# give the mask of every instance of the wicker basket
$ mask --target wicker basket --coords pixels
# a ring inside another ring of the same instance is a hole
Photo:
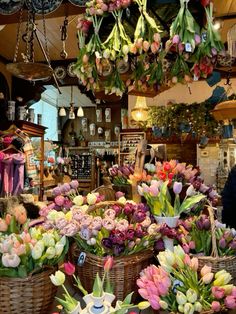
[[[29,314],[46,314],[48,313],[53,302],[57,291],[57,287],[52,284],[49,276],[55,272],[56,268],[45,269],[43,272],[37,274],[33,274],[25,278],[18,278],[0,277],[0,288],[1,292],[0,301],[0,314],[16,314],[20,313]]]
[[[110,272],[110,279],[111,283],[114,288],[114,293],[118,300],[123,300],[130,292],[134,291],[134,298],[138,296],[136,281],[139,277],[140,271],[152,263],[153,252],[150,248],[146,250],[129,256],[117,257],[114,258],[114,264]],[[92,291],[94,280],[98,272],[102,276],[105,257],[100,257],[90,253],[86,253],[86,258],[84,263],[82,267],[78,265],[76,268],[77,273],[85,289],[90,292]],[[113,205],[118,205],[124,207],[124,204],[120,203],[116,201],[109,201],[105,202],[101,202],[90,207],[89,212],[98,210],[102,208],[108,208]],[[81,251],[74,242],[71,248],[71,258],[76,266]]]
[[[217,248],[215,232],[215,224],[213,208],[210,206],[206,207],[208,208],[209,216],[211,224],[212,244],[212,249],[211,256],[197,256],[199,261],[199,266],[200,268],[204,266],[205,265],[211,266],[214,273],[224,269],[232,275],[233,279],[233,283],[236,284],[236,256],[222,256],[224,257],[219,256]]]
[[[118,300],[123,300],[130,292],[134,291],[134,300],[137,296],[137,289],[136,281],[139,277],[141,270],[150,265],[152,260],[153,254],[152,250],[146,250],[129,256],[119,257],[114,258],[114,264],[109,274],[111,283],[114,288],[114,293]],[[86,253],[86,258],[84,263],[82,267],[77,265],[76,272],[80,279],[82,284],[87,291],[91,292],[93,288],[93,284],[97,273],[101,276],[103,276],[103,269],[105,258],[101,257],[88,253]],[[81,252],[74,243],[72,247],[72,255],[73,261],[76,265],[79,255]]]

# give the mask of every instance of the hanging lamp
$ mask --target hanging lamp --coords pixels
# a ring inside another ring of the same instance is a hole
[[[134,120],[138,122],[142,122],[147,121],[148,117],[148,113],[149,109],[146,103],[146,98],[144,97],[138,96],[136,102],[135,106],[131,111],[131,115]]]
[[[37,29],[35,23],[35,15],[32,10],[28,10],[28,16],[26,24],[26,29],[23,35],[21,33],[21,26],[23,19],[23,11],[21,8],[17,32],[17,37],[14,57],[13,62],[6,65],[7,70],[13,75],[22,79],[32,81],[47,80],[51,78],[53,74],[53,70],[50,65],[48,47],[46,33],[45,19],[43,13],[43,26],[44,30],[43,33],[46,51],[45,51],[43,46],[37,34]],[[34,43],[35,39],[37,40],[39,45],[46,60],[47,64],[35,62],[34,57]],[[25,53],[21,53],[23,61],[18,62],[17,60],[21,37],[26,45],[26,49]],[[58,87],[57,81],[56,83],[57,87]]]
[[[84,112],[82,106],[80,106],[77,111],[77,117],[83,117],[84,116]]]
[[[64,107],[61,107],[59,110],[59,116],[61,117],[66,116],[66,111]]]
[[[213,116],[217,121],[221,121],[228,120],[236,119],[236,100],[234,99],[235,100],[230,100],[224,101],[216,105],[214,109],[211,112]]]
[[[69,115],[69,119],[75,119],[74,107],[73,96],[73,85],[71,85],[71,97],[70,106]]]

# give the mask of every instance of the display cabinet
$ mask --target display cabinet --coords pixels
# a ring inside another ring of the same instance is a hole
[[[79,190],[82,191],[88,192],[92,191],[95,187],[96,178],[95,177],[95,156],[94,154],[89,148],[85,147],[69,147],[68,146],[69,156],[71,160],[71,178],[79,181]]]
[[[135,154],[138,143],[143,139],[146,139],[146,133],[144,132],[121,132],[119,135],[119,152],[118,161],[119,165],[122,165],[126,163],[131,163],[135,161]]]
[[[16,120],[18,121],[10,121],[1,125],[1,131],[5,131],[11,127],[14,126],[19,129],[25,133],[31,138],[35,137],[39,138],[40,152],[40,157],[38,161],[39,165],[38,181],[39,183],[39,200],[43,199],[44,188],[44,184],[43,180],[44,176],[44,135],[46,128],[45,126],[39,125],[26,121]]]

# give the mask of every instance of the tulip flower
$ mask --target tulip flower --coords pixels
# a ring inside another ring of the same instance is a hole
[[[202,277],[207,274],[210,273],[211,273],[211,269],[212,269],[210,266],[204,265],[201,270],[200,273]]]
[[[190,262],[190,267],[195,271],[199,270],[198,269],[198,263],[199,265],[198,260],[198,258],[194,257],[193,257]]]
[[[214,286],[212,288],[212,295],[217,299],[221,299],[223,298],[225,294],[225,291],[222,287]]]
[[[21,261],[21,260],[17,254],[12,254],[6,253],[2,255],[2,262],[3,266],[8,267],[14,268],[18,267]]]
[[[89,193],[87,196],[87,203],[90,205],[94,205],[95,204],[97,200],[97,196],[93,193]]]
[[[173,190],[175,194],[180,194],[182,190],[183,185],[182,182],[179,182],[175,181],[173,186]]]
[[[188,302],[193,303],[195,303],[197,301],[198,295],[193,289],[188,289],[186,293],[186,295]]]
[[[178,310],[180,313],[184,313],[184,305],[178,305]]]
[[[147,301],[141,301],[143,302],[139,302],[138,305],[137,305],[140,310],[144,310],[150,307],[150,303]]]
[[[78,195],[73,198],[73,203],[78,206],[82,206],[84,202],[84,197],[82,195]]]
[[[6,232],[8,228],[8,225],[4,219],[0,218],[0,232]]]
[[[203,307],[201,303],[197,301],[197,302],[194,303],[194,309],[195,311],[200,313],[201,312]]]
[[[233,294],[233,290],[236,288],[232,285],[234,284],[229,284],[221,286],[222,290],[223,288],[225,292],[225,295],[228,295]]]
[[[66,262],[65,264],[64,262],[64,269],[66,274],[70,276],[74,274],[75,272],[75,265],[70,262]]]
[[[215,312],[220,312],[221,308],[221,306],[219,302],[217,301],[213,301],[211,305],[211,309]]]
[[[50,275],[50,279],[52,283],[56,286],[62,286],[64,284],[65,280],[65,274],[61,271],[59,270],[55,272],[55,275],[51,274],[53,275]]]
[[[36,244],[33,248],[31,252],[32,257],[35,261],[36,260],[40,259],[43,253],[43,251],[40,246],[37,245],[37,242]]]
[[[112,256],[108,256],[106,259],[105,263],[104,264],[104,270],[105,272],[109,272],[113,266],[114,262],[114,260]]]
[[[182,291],[177,291],[176,296],[176,300],[179,305],[183,305],[187,302],[187,298],[186,295],[181,292]]]
[[[56,255],[56,251],[54,247],[48,247],[45,253],[45,255],[47,258],[48,259],[53,259],[55,256]]]
[[[161,300],[159,302],[161,309],[166,310],[168,309],[168,305],[165,301]]]
[[[212,273],[208,273],[206,274],[202,277],[202,279],[203,283],[208,284],[213,280],[214,276],[214,274]]]
[[[233,296],[228,296],[226,297],[224,302],[226,307],[229,309],[235,309],[236,307],[236,298]]]
[[[178,246],[174,246],[174,253],[177,257],[178,256],[183,260],[185,257],[185,253],[181,246],[179,244]]]
[[[226,285],[231,281],[232,277],[230,274],[225,271],[226,272],[220,271],[223,272],[219,275],[217,275],[219,272],[215,274],[215,278],[216,278],[213,283],[214,286],[221,286]]]
[[[194,308],[193,304],[187,302],[187,303],[184,304],[184,314],[193,314],[194,312]]]

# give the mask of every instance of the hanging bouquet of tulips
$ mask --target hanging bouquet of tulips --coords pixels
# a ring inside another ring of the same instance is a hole
[[[197,78],[201,77],[205,78],[210,75],[213,71],[213,67],[216,61],[217,55],[218,54],[224,51],[224,46],[220,38],[220,35],[218,31],[214,29],[213,22],[213,3],[209,1],[202,2],[205,9],[207,21],[206,29],[206,33],[202,35],[203,39],[196,52],[194,56],[195,63],[192,69],[192,71]]]
[[[93,289],[91,293],[85,290],[81,283],[80,278],[75,275],[75,265],[69,262],[64,263],[64,267],[63,271],[59,270],[53,275],[49,276],[52,282],[55,286],[61,286],[65,293],[63,295],[64,299],[56,297],[59,302],[67,314],[68,313],[81,314],[96,311],[96,307],[100,300],[99,307],[102,311],[106,310],[106,313],[121,314],[125,314],[128,310],[133,308],[137,308],[141,310],[147,309],[151,305],[146,301],[140,302],[136,305],[132,304],[131,300],[133,292],[127,295],[123,301],[120,300],[116,302],[115,307],[112,306],[112,302],[114,301],[116,297],[113,293],[113,289],[110,282],[109,273],[112,267],[114,262],[112,257],[108,256],[104,265],[104,273],[101,279],[98,273],[93,283]],[[72,296],[64,285],[66,276],[73,277],[76,287],[80,290],[83,295],[83,299],[85,302],[86,306],[82,311],[82,306],[80,302]]]
[[[181,6],[179,12],[177,16],[173,22],[170,28],[170,39],[169,48],[174,48],[175,51],[182,54],[183,50],[192,53],[199,42],[200,36],[199,37],[200,32],[200,28],[193,17],[188,8],[188,4],[189,0],[180,0],[180,4]]]
[[[0,276],[9,277],[19,277],[23,278],[28,276],[32,272],[39,272],[43,270],[45,266],[52,266],[56,265],[61,261],[62,261],[68,249],[68,242],[65,236],[61,236],[56,230],[45,231],[42,227],[38,228],[31,228],[18,234],[13,233],[9,234],[4,234],[0,233]]]
[[[115,205],[105,205],[101,208],[93,211],[86,212],[83,207],[75,206],[67,213],[60,212],[53,210],[48,213],[47,218],[43,226],[50,229],[54,228],[64,235],[74,238],[79,247],[86,252],[89,252],[98,256],[110,255],[119,256],[134,254],[151,247],[155,241],[159,237],[158,226],[154,223],[147,206],[141,203],[136,205],[133,201],[128,201],[122,196]]]
[[[131,54],[136,55],[134,71],[132,77],[133,83],[133,87],[137,89],[146,92],[141,88],[147,84],[151,86],[157,83],[161,83],[162,77],[161,64],[157,62],[156,56],[159,51],[161,47],[161,35],[160,37],[161,30],[154,19],[148,14],[147,9],[147,0],[135,0],[139,7],[140,16],[137,22],[136,28],[134,34],[134,43],[130,46],[130,50]],[[153,76],[149,82],[151,74]],[[157,71],[156,75],[153,74]]]
[[[159,253],[157,257],[160,264],[159,267],[152,265],[143,270],[140,275],[140,279],[136,280],[139,288],[139,293],[142,297],[150,302],[152,308],[156,310],[162,309],[174,313],[192,314],[196,312],[200,313],[206,311],[218,312],[236,308],[236,287],[230,284],[232,277],[226,270],[222,270],[214,274],[209,266],[203,266],[201,269],[198,265],[198,260],[196,257],[190,258],[183,250],[180,246],[176,246],[173,253],[168,250]]]
[[[102,43],[100,39],[99,33],[103,19],[103,17],[100,17],[95,14],[91,16],[91,20],[93,25],[93,33],[89,41],[86,45],[83,45],[83,40],[79,37],[82,46],[79,51],[76,64],[74,68],[74,72],[78,77],[83,85],[86,86],[87,90],[95,90],[100,88],[100,82],[98,73],[102,71],[102,67],[100,62],[102,54]],[[79,28],[78,30],[79,34],[83,31]],[[79,26],[83,28],[83,23]]]
[[[134,43],[130,48],[130,52],[134,54],[139,54],[146,53],[150,51],[154,54],[155,54],[159,51],[161,44],[161,39],[160,34],[161,30],[156,23],[156,21],[148,14],[147,9],[147,0],[135,0],[139,7],[140,15],[139,19],[138,19],[134,34]]]

